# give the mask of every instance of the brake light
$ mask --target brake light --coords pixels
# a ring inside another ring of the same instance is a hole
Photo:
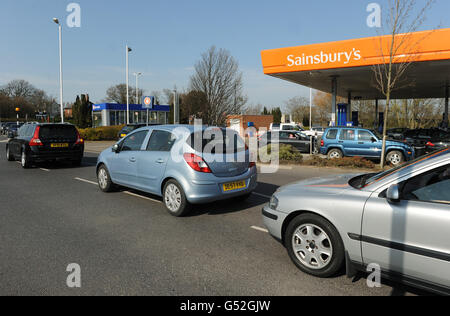
[[[75,144],[78,145],[84,144],[84,139],[82,138],[81,137],[78,131],[77,132],[77,140]]]
[[[29,146],[33,147],[34,146],[43,146],[43,144],[39,138],[40,126],[37,126],[36,128],[33,136],[29,143]]]
[[[204,173],[212,173],[211,169],[209,167],[205,161],[200,157],[194,154],[190,154],[186,153],[185,155],[184,153],[184,158],[187,163],[190,167],[196,171]]]
[[[321,147],[324,147],[324,140],[321,140]]]
[[[256,167],[256,162],[250,162],[249,165],[249,169],[255,167]]]
[[[431,147],[435,147],[435,144],[434,144],[429,141],[426,143],[426,146]]]

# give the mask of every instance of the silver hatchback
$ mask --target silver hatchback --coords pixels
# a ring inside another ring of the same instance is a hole
[[[235,132],[229,129],[219,128],[196,127],[187,125],[165,125],[167,126],[144,127],[133,132],[122,139],[115,145],[100,154],[97,164],[97,176],[100,189],[106,192],[112,191],[118,185],[127,187],[164,197],[163,201],[169,213],[175,216],[182,216],[188,213],[192,205],[233,198],[246,199],[257,186],[257,173],[256,164],[250,161],[250,156],[246,145],[242,138]]]
[[[445,149],[431,154],[394,169],[382,173],[372,174],[337,176],[303,181],[282,187],[273,196],[269,204],[263,210],[263,219],[271,234],[283,242],[293,262],[304,272],[320,277],[334,276],[346,263],[347,273],[351,277],[359,270],[365,271],[369,267],[378,267],[384,276],[402,282],[444,294],[450,294],[450,149]]]

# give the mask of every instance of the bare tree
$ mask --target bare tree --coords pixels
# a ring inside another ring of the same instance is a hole
[[[212,125],[220,125],[224,124],[227,115],[236,114],[240,114],[243,107],[248,100],[243,94],[243,87],[242,74],[239,70],[238,62],[231,56],[229,52],[223,49],[218,49],[213,46],[208,51],[203,54],[201,59],[195,66],[195,72],[190,81],[190,90],[203,92],[206,96],[208,112],[205,123]]]
[[[404,75],[413,60],[420,40],[415,42],[412,39],[411,34],[416,31],[422,25],[425,20],[425,13],[431,7],[435,0],[427,0],[424,6],[418,12],[416,16],[411,16],[416,7],[416,0],[389,0],[389,12],[385,22],[390,34],[388,50],[389,54],[385,57],[384,50],[384,43],[380,39],[380,50],[382,54],[383,61],[381,64],[373,66],[373,70],[375,77],[375,86],[386,98],[384,127],[383,128],[383,141],[381,161],[381,167],[384,168],[385,163],[387,131],[390,104],[392,92],[412,83],[405,81]]]
[[[15,98],[24,98],[28,99],[32,97],[32,95],[36,92],[36,88],[31,84],[28,82],[24,80],[13,80],[7,84],[1,89],[3,94],[7,95],[8,97]]]
[[[126,104],[127,102],[126,96],[127,98],[126,84],[119,84],[109,88],[106,92],[106,98],[102,101],[107,102],[113,102],[121,104]],[[129,86],[129,99],[130,103],[136,103],[134,104],[140,103],[140,100],[136,100],[136,89],[131,86]],[[143,89],[139,89],[139,96],[143,96],[145,91]]]
[[[244,108],[243,107],[242,113],[246,115],[261,115],[261,114],[263,111],[263,105],[259,103],[257,104],[253,104],[249,105]]]

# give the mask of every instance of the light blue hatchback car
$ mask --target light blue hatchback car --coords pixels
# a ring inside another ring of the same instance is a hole
[[[102,152],[98,158],[97,167],[97,178],[100,189],[105,192],[113,191],[117,185],[123,186],[161,196],[166,207],[170,214],[174,216],[182,216],[188,213],[192,205],[233,198],[242,199],[247,199],[257,185],[257,171],[256,164],[250,161],[250,155],[244,141],[235,131],[224,128],[182,125],[166,125],[141,128],[128,135],[112,147]]]

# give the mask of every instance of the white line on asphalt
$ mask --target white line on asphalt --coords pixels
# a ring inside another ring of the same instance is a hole
[[[137,194],[127,191],[123,191],[123,193],[128,194],[128,195],[140,198],[151,201],[159,203],[163,203],[161,201],[150,198]]]
[[[99,185],[97,183],[92,181],[76,177],[77,178],[73,178],[76,180],[87,183],[95,185]]]
[[[252,192],[252,194],[263,197],[269,199],[271,199],[271,196],[265,195],[260,193],[254,192]]]
[[[270,232],[266,229],[256,226],[252,226],[249,228],[266,233],[268,233]]]
[[[50,172],[50,170],[49,169],[41,168],[39,169],[46,172]]]
[[[9,141],[7,140],[4,140],[0,141],[0,143],[7,143]]]

